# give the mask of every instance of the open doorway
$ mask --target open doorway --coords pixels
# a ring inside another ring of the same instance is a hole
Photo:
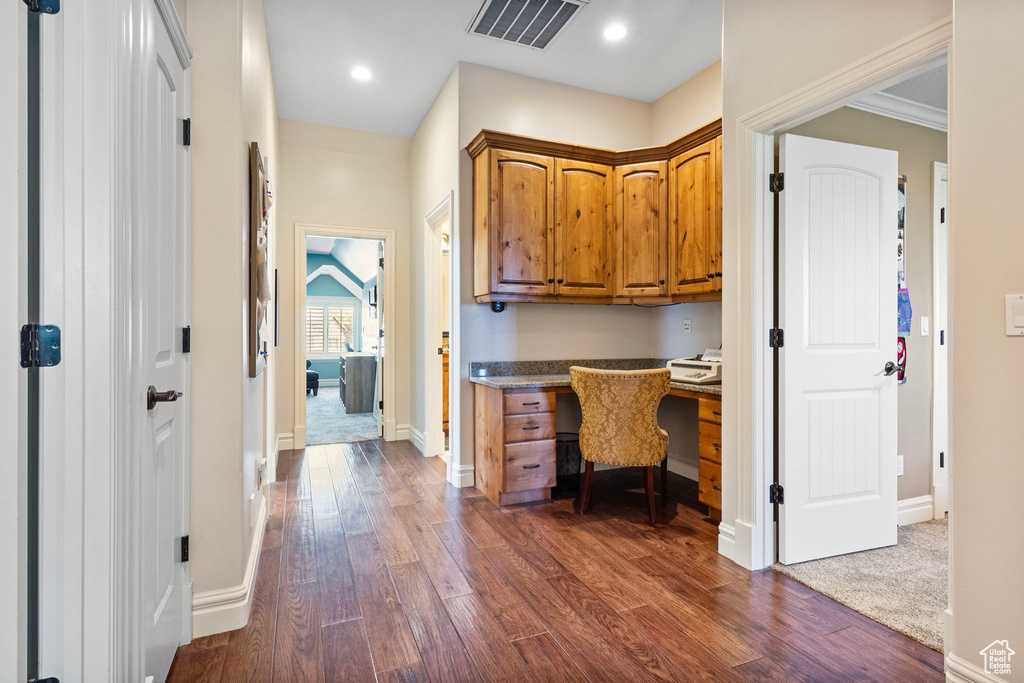
[[[383,318],[380,274],[383,245],[382,240],[345,237],[310,233],[305,236],[305,302],[302,309],[304,338],[306,446],[371,440],[382,436],[380,377],[381,371]]]
[[[450,437],[456,427],[457,416],[451,408],[452,397],[451,384],[452,282],[452,198],[450,194],[424,217],[424,243],[428,253],[425,261],[428,286],[425,311],[427,333],[429,341],[425,346],[426,431],[424,435],[425,456],[437,455],[449,463]]]
[[[778,307],[775,326],[785,332],[779,350],[777,489],[773,493],[780,503],[777,570],[941,652],[948,583],[948,531],[946,511],[948,408],[948,211],[946,205],[946,66],[942,63],[794,127],[778,135]]]

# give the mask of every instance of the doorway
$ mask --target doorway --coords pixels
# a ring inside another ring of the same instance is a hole
[[[305,446],[394,438],[394,418],[390,410],[394,393],[393,354],[388,353],[393,332],[388,324],[394,301],[393,272],[393,231],[296,225],[295,275],[296,311],[295,416],[295,434]]]
[[[424,243],[427,250],[426,275],[429,288],[426,293],[425,324],[428,342],[424,345],[426,428],[424,435],[425,456],[441,456],[450,467],[451,436],[457,428],[457,414],[452,408],[451,355],[453,298],[452,245],[452,197],[450,193],[424,217]]]
[[[784,330],[786,342],[778,348],[779,380],[778,533],[779,571],[937,650],[942,648],[948,577],[948,537],[944,504],[935,503],[936,485],[947,477],[946,463],[933,458],[933,435],[948,429],[948,417],[939,397],[938,378],[946,372],[932,335],[946,343],[947,271],[933,271],[947,251],[937,243],[947,222],[943,188],[932,183],[937,163],[945,167],[947,143],[945,130],[946,70],[943,63],[784,131],[778,138],[780,188],[777,245],[779,256],[777,328]]]

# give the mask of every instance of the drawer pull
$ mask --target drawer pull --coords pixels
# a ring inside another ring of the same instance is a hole
[[[525,431],[530,431],[540,429],[539,425],[536,426],[526,427],[521,428]]]
[[[712,445],[716,448],[720,449],[721,447],[722,446],[718,443],[714,443],[713,441]]]
[[[532,465],[527,465],[523,466],[523,469],[532,469],[539,468],[541,464],[530,464]]]
[[[718,486],[713,485],[712,488],[716,491],[720,492],[723,490]]]
[[[525,402],[521,405],[526,406],[533,406],[538,405],[540,404],[539,400],[534,402]]]
[[[712,411],[712,414],[716,416],[720,416],[722,415],[721,413],[716,411]]]

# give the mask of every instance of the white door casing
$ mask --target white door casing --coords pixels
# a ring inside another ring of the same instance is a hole
[[[377,402],[375,409],[377,416],[377,437],[384,438],[384,423],[385,419],[384,412],[384,378],[385,368],[384,364],[385,352],[383,332],[387,323],[386,314],[381,296],[384,283],[384,272],[385,266],[394,266],[385,262],[385,246],[383,241],[378,243],[377,298],[378,330],[375,398]]]
[[[180,538],[187,534],[188,424],[188,356],[182,349],[182,328],[188,324],[189,278],[187,178],[188,150],[182,143],[182,120],[189,115],[185,73],[154,1],[140,3],[141,45],[137,66],[139,95],[134,104],[135,131],[133,233],[133,345],[137,349],[133,409],[138,470],[138,570],[140,574],[140,635],[144,675],[164,681],[183,632],[183,621],[192,622],[183,594],[189,576],[180,556]],[[174,391],[183,393],[178,400],[158,403],[150,410],[147,405],[147,389],[151,385],[161,392]]]
[[[933,515],[935,519],[942,519],[948,510],[950,461],[949,424],[949,223],[948,196],[948,168],[945,163],[933,162],[933,363],[932,470]]]
[[[779,481],[786,497],[779,507],[779,561],[788,564],[890,545],[896,542],[896,464],[897,400],[895,376],[887,376],[882,368],[896,357],[896,282],[897,152],[791,135],[780,137],[780,168],[785,174],[785,189],[780,195],[780,266],[779,319],[786,338],[779,355]]]

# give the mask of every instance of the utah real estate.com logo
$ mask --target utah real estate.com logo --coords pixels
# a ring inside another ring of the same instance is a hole
[[[1007,675],[1011,674],[1011,657],[1016,653],[1010,648],[1007,640],[996,640],[980,651],[984,661],[984,670],[986,674]]]

